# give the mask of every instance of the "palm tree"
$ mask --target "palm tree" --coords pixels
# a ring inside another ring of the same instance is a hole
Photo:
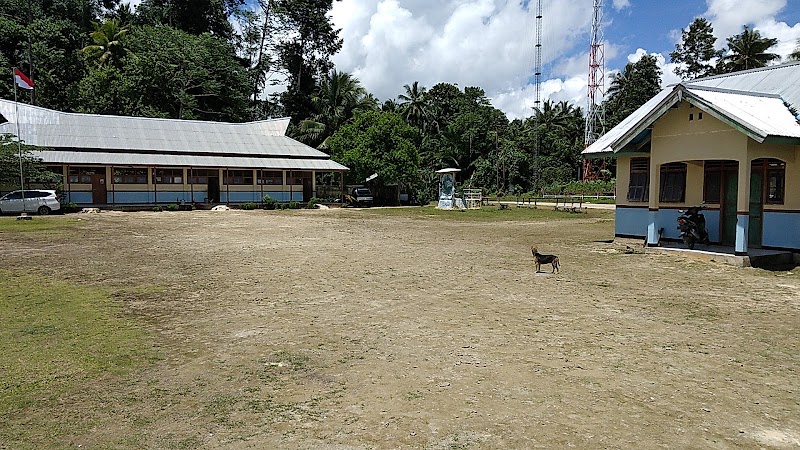
[[[408,123],[416,126],[422,130],[425,126],[425,122],[429,115],[429,105],[426,96],[428,90],[424,87],[420,87],[417,80],[411,86],[404,85],[407,94],[398,95],[398,100],[401,100],[399,107],[402,115]]]
[[[97,57],[98,64],[102,66],[108,63],[117,63],[126,52],[122,40],[124,36],[130,29],[129,25],[121,26],[119,21],[115,19],[105,21],[101,26],[97,22],[93,22],[94,29],[96,30],[89,35],[96,44],[87,46],[82,49],[83,52]]]
[[[311,117],[301,122],[298,131],[298,139],[310,145],[314,145],[322,149],[327,148],[327,139],[354,116],[357,111],[377,109],[378,101],[362,87],[359,80],[347,72],[340,72],[334,69],[322,80],[312,98],[312,102],[315,112]]]
[[[788,59],[792,61],[800,61],[800,39],[798,39],[797,43],[798,45],[796,49],[788,56]]]
[[[776,54],[766,52],[778,43],[778,39],[762,37],[758,30],[752,30],[746,25],[742,33],[728,38],[727,41],[729,49],[728,54],[723,57],[723,62],[720,72],[727,73],[755,68],[764,67],[770,62],[780,60],[780,56]]]

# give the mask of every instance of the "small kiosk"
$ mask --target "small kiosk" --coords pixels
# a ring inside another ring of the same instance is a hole
[[[463,209],[464,207],[462,199],[455,197],[455,175],[462,170],[449,167],[436,172],[439,176],[439,196],[437,208],[440,209]]]

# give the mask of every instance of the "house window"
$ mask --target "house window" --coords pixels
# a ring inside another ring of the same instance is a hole
[[[161,169],[157,168],[155,171],[155,183],[160,184],[183,184],[183,169]]]
[[[282,171],[275,171],[259,170],[258,173],[257,183],[260,185],[283,185],[283,175]]]
[[[224,170],[224,184],[229,185],[253,185],[253,170]]]
[[[630,176],[629,187],[627,197],[628,201],[639,202],[644,202],[649,201],[649,168],[650,158],[632,158],[630,165]]]
[[[105,168],[99,167],[88,167],[72,166],[69,170],[69,174],[68,179],[69,183],[75,183],[92,184],[92,175],[99,174],[105,174]]]
[[[218,177],[219,174],[218,170],[213,169],[189,169],[188,184],[196,184],[207,185],[209,177]]]
[[[764,203],[769,204],[784,204],[785,190],[785,162],[775,159],[757,159],[752,162],[751,169],[752,172],[761,172],[763,175],[763,187]]]
[[[147,169],[143,168],[114,168],[113,173],[113,183],[118,184],[147,184],[148,180]]]
[[[311,172],[296,171],[287,172],[287,184],[296,185],[303,185],[303,178],[311,178]]]
[[[687,167],[686,163],[669,163],[661,166],[660,175],[660,192],[659,201],[667,203],[679,203],[685,200],[686,177]]]

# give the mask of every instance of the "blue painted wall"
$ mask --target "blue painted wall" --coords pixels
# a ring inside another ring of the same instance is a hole
[[[72,202],[79,204],[91,204],[93,201],[92,192],[68,192],[66,195],[66,199],[67,203]]]
[[[635,208],[617,208],[615,215],[615,234],[620,235],[640,236],[644,237],[647,232],[649,218],[648,213],[648,207],[637,207]],[[656,218],[656,229],[664,228],[664,232],[663,237],[671,239],[680,239],[680,233],[678,229],[677,219],[680,214],[679,209],[659,209]],[[718,210],[703,211],[706,222],[706,227],[709,233],[709,239],[714,242],[719,242],[719,227],[720,215]]]
[[[646,235],[649,221],[648,216],[648,207],[626,208],[617,208],[615,215],[615,234],[620,235],[640,236],[643,237]]]
[[[800,213],[786,212],[764,212],[762,246],[786,248],[800,249]]]

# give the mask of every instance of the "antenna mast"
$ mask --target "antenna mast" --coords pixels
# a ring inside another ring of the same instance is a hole
[[[604,50],[602,26],[603,0],[593,0],[593,16],[589,57],[588,94],[588,99],[585,132],[585,146],[587,147],[596,141],[599,137],[605,133],[605,111],[602,103],[605,93],[605,84],[604,75],[605,69]],[[585,181],[599,178],[590,161],[585,159],[583,177]]]
[[[539,181],[539,162],[540,144],[541,140],[539,126],[539,117],[542,109],[541,100],[542,55],[542,26],[543,22],[542,5],[542,0],[537,0],[536,29],[535,62],[534,64],[535,68],[535,78],[534,82],[535,86],[534,117],[535,124],[534,157],[534,186],[537,186]]]

